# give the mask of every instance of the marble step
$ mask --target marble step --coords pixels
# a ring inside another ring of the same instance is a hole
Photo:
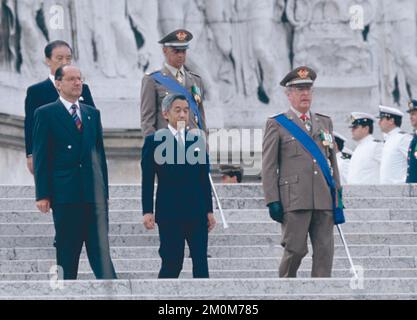
[[[266,270],[268,269],[257,270],[223,270],[209,269],[210,278],[217,279],[239,278],[243,279],[266,278],[279,278],[277,268]],[[362,275],[366,278],[417,278],[417,269],[413,268],[373,269],[369,268],[362,271]],[[46,281],[52,279],[52,274],[45,272],[39,272],[35,273],[0,273],[0,281]],[[154,271],[141,271],[117,272],[118,279],[157,279],[158,275],[158,270]],[[352,278],[353,274],[349,269],[332,269],[332,278]],[[90,271],[82,271],[78,273],[78,280],[95,280],[94,274]],[[298,270],[297,278],[311,278],[311,269],[302,267]],[[180,275],[180,279],[193,279],[192,270],[183,270]]]
[[[411,233],[345,233],[345,238],[349,245],[407,245],[417,243],[417,233]],[[264,233],[260,234],[211,234],[209,237],[209,246],[214,245],[220,246],[247,245],[278,245],[280,241],[280,235],[277,233],[271,234]],[[35,236],[4,236],[0,235],[0,248],[33,247],[49,247],[53,245],[53,237],[41,235]],[[124,246],[128,247],[135,246],[155,246],[159,245],[159,236],[156,234],[148,234],[146,235],[121,235],[123,236],[113,235],[109,236],[111,246]],[[335,244],[341,244],[339,236],[335,236]]]
[[[241,246],[210,246],[208,252],[211,257],[249,258],[266,257],[274,258],[282,255],[283,249],[280,245]],[[355,257],[378,256],[390,256],[404,257],[417,256],[417,245],[357,245],[349,245],[351,255]],[[0,260],[26,260],[49,259],[55,259],[56,251],[54,247],[42,247],[38,248],[35,247],[31,248],[0,248]],[[159,246],[142,247],[111,247],[111,256],[115,259],[159,258],[158,250]],[[335,257],[346,257],[345,248],[341,245],[335,245]],[[86,259],[85,251],[84,249],[80,257]],[[309,245],[309,255],[311,255],[312,249]],[[188,256],[188,249],[185,249],[185,255]]]
[[[417,197],[417,184],[402,184],[400,185],[352,185],[344,186],[344,196],[349,197]],[[263,197],[262,185],[259,183],[246,183],[244,184],[215,184],[215,187],[220,197]],[[0,185],[0,198],[33,198],[35,193],[33,186]],[[141,193],[141,185],[110,185],[110,198],[126,198],[139,197]]]
[[[261,270],[265,269],[269,270],[278,268],[280,262],[280,258],[209,258],[209,269],[232,270]],[[399,269],[403,268],[408,269],[416,267],[416,257],[352,257],[355,265],[360,266],[364,269]],[[0,261],[0,273],[24,273],[49,272],[52,266],[57,262],[53,259],[51,260],[19,260],[21,261],[6,260]],[[113,259],[113,261],[116,271],[120,272],[141,271],[152,271],[159,270],[161,262],[159,258],[148,258],[144,259]],[[336,257],[333,263],[334,268],[339,268],[350,269],[348,258]],[[91,269],[88,260],[80,260],[79,271],[90,271]],[[311,268],[312,258],[306,257],[303,261],[301,266],[304,268]],[[186,258],[183,265],[184,270],[192,270],[191,259]]]
[[[417,221],[370,221],[366,222],[358,221],[349,221],[343,225],[343,231],[349,233],[349,232],[364,233],[379,233],[390,232],[400,233],[417,232]],[[222,224],[218,222],[217,226],[213,229],[212,234],[249,234],[274,233],[281,234],[281,226],[277,223],[271,220],[270,222],[233,222],[229,223],[229,228],[224,229]],[[54,223],[0,223],[0,235],[5,236],[10,235],[14,236],[45,235],[55,235]],[[109,223],[109,234],[118,235],[136,235],[158,234],[157,227],[153,230],[146,230],[143,224],[140,221],[132,223]],[[335,227],[335,234],[337,232]]]
[[[397,209],[345,209],[345,216],[348,222],[355,220],[360,221],[394,221],[398,220],[417,221],[417,209]],[[51,214],[43,214],[35,210],[0,210],[0,223],[49,223],[53,220]],[[247,221],[272,222],[267,209],[227,209],[223,211],[228,222],[242,222]],[[110,210],[109,217],[111,223],[134,222],[142,222],[142,212],[138,210]],[[216,215],[220,220],[219,211],[215,210]]]
[[[356,198],[347,198],[343,201],[346,208],[357,209],[355,208],[365,209],[369,208],[390,209],[408,209],[417,208],[417,197],[360,197]],[[243,198],[222,198],[221,202],[223,209],[265,209],[265,202],[263,198],[259,197]],[[0,209],[4,211],[9,210],[19,211],[22,210],[36,210],[35,201],[31,198],[0,198]],[[109,205],[110,210],[141,210],[141,202],[140,198],[111,198]]]
[[[357,294],[353,295],[347,294],[310,294],[306,295],[298,294],[283,294],[247,295],[227,295],[227,301],[253,300],[256,305],[256,301],[267,300],[348,300],[417,300],[417,294],[410,293],[400,294]],[[196,295],[181,296],[181,297],[170,295],[166,296],[142,295],[123,295],[117,296],[95,295],[84,296],[78,295],[61,297],[63,296],[10,296],[0,297],[0,300],[46,300],[50,301],[59,300],[87,300],[91,301],[100,300],[122,300],[124,301],[141,300],[196,300],[200,301],[203,300],[225,301],[225,297],[221,296],[206,296]],[[224,303],[220,302],[218,303],[224,305]],[[239,305],[239,302],[234,303]],[[197,310],[201,313],[203,311]]]
[[[6,299],[24,297],[45,298],[52,297],[67,298],[75,297],[86,299],[95,297],[106,299],[128,297],[146,299],[161,299],[172,298],[181,299],[194,298],[205,299],[237,297],[244,299],[248,297],[255,297],[259,299],[270,299],[274,297],[291,297],[296,298],[314,296],[318,298],[343,296],[353,298],[364,298],[369,295],[384,297],[416,296],[417,288],[417,278],[366,278],[357,286],[353,286],[350,279],[337,278],[323,279],[286,279],[266,278],[264,279],[206,279],[202,280],[192,279],[170,280],[126,280],[100,281],[94,280],[72,281],[65,281],[62,287],[51,287],[51,281],[0,281],[0,298]]]

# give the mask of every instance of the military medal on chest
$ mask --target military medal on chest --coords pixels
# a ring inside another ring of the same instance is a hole
[[[201,91],[199,87],[195,85],[194,84],[191,88],[191,92],[197,104],[201,104],[202,100],[201,95]]]
[[[328,147],[332,149],[333,149],[334,143],[333,138],[329,131],[327,130],[320,130],[320,138],[322,142],[323,146]]]

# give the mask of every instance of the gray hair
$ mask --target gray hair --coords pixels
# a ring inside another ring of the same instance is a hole
[[[168,95],[163,98],[162,103],[161,109],[162,107],[162,112],[165,112],[169,111],[172,106],[173,102],[178,99],[181,100],[187,101],[186,97],[184,95],[180,94],[170,94]]]

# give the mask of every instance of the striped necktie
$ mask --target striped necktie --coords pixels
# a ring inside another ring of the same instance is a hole
[[[177,70],[176,77],[177,81],[181,84],[184,85],[184,78],[182,73],[181,70]]]
[[[81,133],[82,131],[82,123],[80,118],[77,113],[77,110],[78,106],[74,104],[71,107],[71,115],[74,121],[77,128]]]

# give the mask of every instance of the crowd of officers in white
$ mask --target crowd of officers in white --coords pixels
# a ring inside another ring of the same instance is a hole
[[[408,176],[410,149],[410,144],[414,135],[405,132],[400,129],[404,117],[404,113],[395,108],[380,105],[379,108],[379,116],[375,117],[371,114],[360,112],[351,112],[351,125],[352,139],[358,144],[353,152],[344,146],[347,140],[344,136],[337,132],[334,132],[337,150],[337,160],[342,184],[364,184],[368,185],[377,184],[399,184],[409,182]],[[373,135],[374,124],[377,120],[380,128],[383,134],[383,141],[375,139]],[[415,110],[415,106],[411,105],[409,112]]]

